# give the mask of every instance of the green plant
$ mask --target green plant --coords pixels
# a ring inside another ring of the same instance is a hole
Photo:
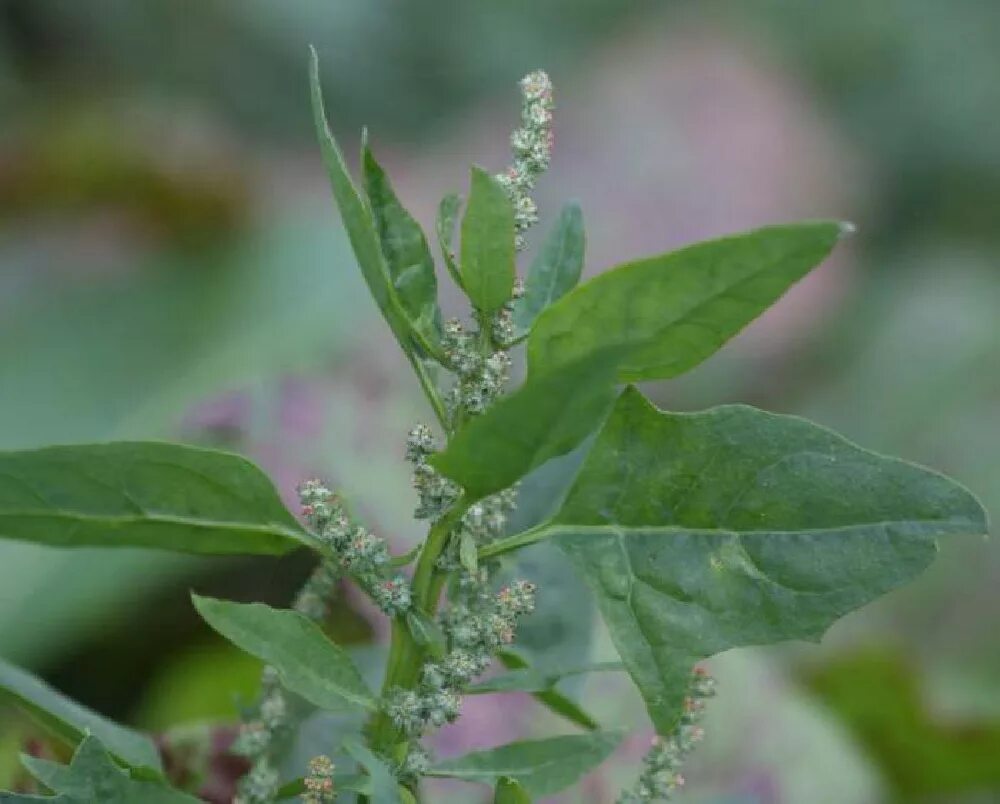
[[[262,472],[236,455],[166,443],[119,443],[0,453],[0,535],[52,545],[144,546],[197,553],[279,554],[304,547],[317,555],[317,568],[289,611],[194,596],[197,612],[223,637],[266,663],[259,700],[248,712],[233,750],[250,760],[237,799],[246,804],[292,798],[321,803],[344,793],[377,803],[416,801],[425,775],[491,784],[498,802],[526,802],[567,787],[613,752],[622,732],[605,728],[556,686],[566,675],[622,670],[632,678],[658,735],[634,787],[620,795],[622,804],[672,797],[682,783],[679,764],[700,737],[699,716],[714,686],[697,662],[732,647],[820,637],[834,620],[913,578],[932,562],[938,537],[986,532],[985,513],[967,490],[929,470],[869,452],[808,421],[733,404],[690,415],[659,411],[630,383],[675,377],[706,359],[826,256],[849,227],[823,221],[767,227],[623,265],[577,287],[584,258],[583,216],[575,204],[565,207],[520,285],[515,261],[537,216],[530,192],[551,156],[551,87],[543,72],[523,79],[524,118],[512,139],[515,164],[497,177],[474,167],[466,209],[455,194],[442,200],[436,233],[447,272],[472,303],[471,327],[441,319],[434,262],[425,234],[399,201],[366,140],[362,146],[360,193],[326,124],[314,55],[312,93],[318,135],[337,205],[368,288],[415,373],[437,423],[413,427],[405,444],[418,496],[417,517],[430,523],[425,542],[412,554],[394,557],[325,483],[314,479],[301,485],[302,523],[289,513]],[[15,667],[0,663],[0,690],[77,749],[68,767],[26,757],[25,768],[60,801],[192,801],[166,781],[160,755],[148,737],[102,719]],[[591,589],[622,662],[541,672],[510,649],[519,623],[545,595],[530,580],[496,583],[505,555],[545,539],[555,543]],[[435,763],[420,738],[458,717],[462,695],[525,690],[578,727],[572,734],[515,743]],[[355,583],[392,622],[382,689],[376,690],[321,627],[332,595],[345,580]],[[519,481],[547,461],[575,450],[584,454],[574,481],[547,519],[520,533],[506,532]],[[361,716],[344,733],[330,734],[329,756],[316,756],[298,779],[279,776],[278,761],[306,712],[314,708]],[[513,347],[526,345],[527,377],[517,390],[505,394]],[[508,672],[478,682],[496,659]],[[41,799],[0,793],[0,802]],[[460,249],[451,246],[460,219]]]

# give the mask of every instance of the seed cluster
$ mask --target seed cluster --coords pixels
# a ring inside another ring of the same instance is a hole
[[[707,699],[715,695],[715,680],[700,667],[693,670],[688,694],[684,702],[684,711],[676,729],[666,737],[654,737],[651,748],[643,760],[643,768],[638,781],[631,791],[623,792],[617,800],[617,804],[637,804],[670,799],[683,788],[685,780],[679,771],[684,760],[703,737],[703,730],[699,723],[702,718]]]
[[[328,804],[336,799],[334,787],[334,764],[326,755],[320,755],[311,759],[308,764],[308,772],[303,782],[305,790],[301,800],[305,804]]]

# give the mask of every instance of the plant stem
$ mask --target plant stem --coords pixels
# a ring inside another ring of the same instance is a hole
[[[418,357],[407,350],[406,355],[431,406],[439,423],[446,434],[451,432],[446,409],[434,382],[427,369]]]

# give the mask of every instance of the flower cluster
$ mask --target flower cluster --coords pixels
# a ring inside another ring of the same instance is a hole
[[[683,788],[685,781],[679,770],[685,758],[703,737],[703,731],[699,723],[702,717],[706,701],[715,694],[715,680],[699,667],[693,671],[688,695],[684,702],[684,710],[680,722],[674,732],[665,737],[654,737],[652,747],[643,760],[643,769],[639,779],[632,791],[622,793],[618,799],[618,804],[638,804],[659,800],[667,800]]]
[[[342,567],[369,595],[380,609],[389,616],[396,616],[408,610],[411,604],[409,583],[400,575],[388,577],[390,557],[386,542],[372,534],[362,526],[351,521],[338,497],[319,480],[309,480],[299,490],[304,514],[321,542],[330,548]]]
[[[278,787],[278,773],[271,760],[272,749],[276,743],[288,734],[292,726],[289,718],[287,701],[274,667],[266,666],[262,674],[262,692],[252,717],[243,723],[240,734],[232,746],[232,752],[247,757],[252,762],[250,772],[241,780],[234,804],[267,804],[273,800]]]
[[[546,73],[539,70],[528,74],[520,82],[523,101],[521,127],[514,131],[511,137],[511,145],[514,158],[513,164],[504,172],[496,177],[510,198],[515,210],[516,244],[519,250],[525,247],[524,232],[538,221],[537,208],[530,195],[538,178],[549,166],[553,141],[552,125],[553,97],[551,81]]]
[[[503,392],[509,377],[511,362],[509,355],[503,350],[491,351],[487,355],[480,350],[481,338],[475,333],[466,331],[456,318],[445,322],[442,342],[446,356],[456,376],[456,381],[445,400],[449,415],[454,420],[463,415],[477,415],[483,413]]]
[[[386,703],[386,710],[395,726],[410,737],[418,737],[428,730],[454,721],[459,715],[461,693],[472,680],[486,670],[497,650],[513,641],[516,624],[520,617],[533,611],[535,587],[530,582],[519,581],[502,589],[495,596],[488,592],[485,577],[473,578],[467,575],[460,581],[462,602],[453,604],[441,622],[449,643],[449,652],[439,662],[428,662],[423,666],[419,683],[415,690],[395,689]]]
[[[333,762],[326,755],[320,755],[311,759],[308,764],[308,772],[303,782],[305,791],[302,797],[303,804],[327,804],[334,801],[336,797],[333,778],[334,768]]]
[[[438,447],[427,425],[418,424],[409,433],[406,445],[406,458],[414,467],[413,484],[418,496],[418,505],[414,513],[414,518],[435,521],[453,504],[460,494],[460,488],[437,472],[426,460]]]

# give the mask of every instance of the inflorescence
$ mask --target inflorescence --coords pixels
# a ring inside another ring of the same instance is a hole
[[[715,695],[715,680],[703,669],[698,667],[693,670],[688,694],[684,702],[684,710],[679,724],[672,733],[664,737],[658,736],[654,737],[651,748],[643,760],[643,769],[637,782],[631,791],[623,792],[617,800],[617,804],[637,804],[670,799],[683,788],[685,780],[679,771],[684,760],[703,737],[703,730],[700,725],[707,699]]]

